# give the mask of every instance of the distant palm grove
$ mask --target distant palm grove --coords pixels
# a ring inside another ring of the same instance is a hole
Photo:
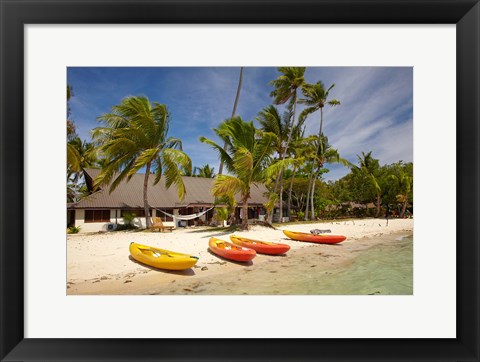
[[[147,194],[148,181],[151,177],[155,184],[164,178],[166,187],[176,187],[180,201],[188,193],[183,180],[184,176],[214,178],[211,194],[215,197],[218,206],[215,216],[248,229],[248,206],[251,188],[263,183],[268,190],[262,212],[266,222],[302,221],[348,217],[411,216],[413,209],[413,163],[400,161],[390,164],[382,164],[369,149],[358,150],[356,162],[348,161],[342,157],[342,150],[329,143],[328,135],[324,133],[325,125],[336,120],[325,117],[325,107],[344,107],[341,100],[330,97],[335,84],[326,85],[320,80],[313,84],[305,82],[305,67],[278,67],[278,77],[270,82],[272,103],[259,110],[255,120],[245,120],[236,113],[237,103],[241,101],[242,76],[246,70],[241,68],[236,97],[232,115],[207,134],[199,135],[199,140],[217,153],[219,166],[217,175],[214,166],[207,164],[194,166],[182,147],[182,140],[169,136],[169,125],[173,121],[167,105],[150,100],[143,96],[131,96],[123,99],[119,105],[113,105],[109,113],[98,116],[99,126],[91,131],[92,142],[82,141],[76,133],[75,123],[71,118],[69,102],[74,95],[71,87],[67,85],[67,202],[76,202],[89,193],[82,181],[82,170],[90,167],[102,170],[94,181],[94,187],[108,186],[111,193],[121,182],[127,181],[137,172],[144,174],[143,192],[145,215],[149,216],[149,204]],[[349,167],[349,174],[336,181],[324,181],[324,174],[328,172],[328,166],[335,163]],[[306,120],[315,122],[317,128],[314,134],[306,134]],[[240,207],[240,218],[235,211]],[[147,218],[147,227],[151,221]]]

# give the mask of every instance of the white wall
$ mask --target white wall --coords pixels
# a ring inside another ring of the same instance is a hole
[[[106,231],[108,231],[107,226],[109,223],[105,222],[85,223],[85,210],[81,209],[75,209],[75,226],[80,228],[80,233]],[[110,223],[124,224],[123,218],[119,217],[120,213],[120,209],[117,212],[118,217],[116,217],[116,210],[111,208],[110,213]],[[133,224],[140,228],[146,228],[146,217],[138,217],[133,219]],[[172,226],[176,227],[173,222],[164,222],[164,226]],[[155,210],[151,213],[155,216]]]

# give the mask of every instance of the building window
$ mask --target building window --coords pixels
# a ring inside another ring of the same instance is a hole
[[[110,222],[110,210],[85,210],[85,223],[102,222]]]

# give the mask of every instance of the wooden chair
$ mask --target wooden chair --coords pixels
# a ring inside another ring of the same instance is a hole
[[[165,229],[173,232],[174,226],[165,226],[162,221],[160,217],[152,217],[152,224],[149,228],[153,230],[157,229],[160,231],[158,232],[163,232]]]

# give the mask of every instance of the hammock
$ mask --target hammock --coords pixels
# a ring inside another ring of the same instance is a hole
[[[199,217],[203,215],[214,208],[214,207],[211,208],[205,211],[193,214],[187,215],[176,215],[170,214],[158,209],[155,209],[170,217],[174,219],[183,220],[192,220]]]

